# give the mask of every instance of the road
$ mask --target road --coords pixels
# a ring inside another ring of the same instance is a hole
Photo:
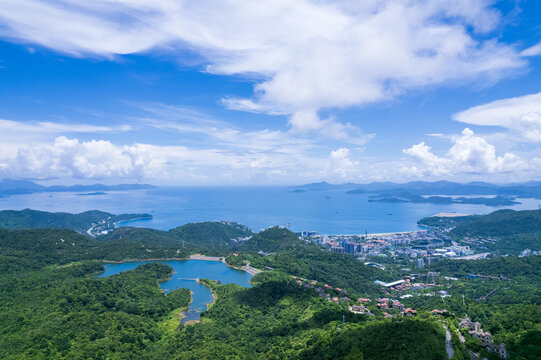
[[[470,260],[485,259],[490,253],[491,252],[487,252],[483,253],[480,253],[472,255],[457,257],[453,257],[449,259],[456,260]]]
[[[448,355],[449,359],[450,359],[453,357],[454,353],[451,334],[449,330],[446,325],[443,325],[446,331],[446,340],[445,338],[446,351]]]

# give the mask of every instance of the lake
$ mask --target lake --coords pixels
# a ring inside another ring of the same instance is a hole
[[[139,261],[119,263],[112,264],[110,263],[103,264],[106,270],[97,277],[106,277],[134,269],[140,265],[155,262],[159,262],[171,266],[174,272],[171,278],[167,281],[160,283],[160,288],[166,292],[181,288],[187,288],[193,292],[192,297],[192,301],[181,322],[183,324],[188,321],[193,320],[199,320],[201,312],[206,311],[208,304],[213,303],[212,293],[209,288],[196,282],[195,279],[208,279],[217,280],[224,284],[229,284],[233,283],[245,287],[251,287],[249,282],[252,277],[249,273],[231,268],[222,263],[217,261],[189,260],[182,261],[178,260],[169,260],[165,261]]]
[[[124,213],[151,213],[154,219],[135,221],[121,224],[130,226],[145,227],[166,230],[190,222],[232,220],[248,226],[255,231],[272,226],[290,224],[291,231],[312,230],[324,234],[350,234],[388,232],[409,231],[418,229],[416,222],[421,218],[441,212],[455,212],[473,214],[485,214],[503,208],[511,208],[517,210],[536,209],[540,200],[528,199],[517,199],[521,204],[503,207],[491,207],[483,205],[463,204],[428,204],[369,202],[367,194],[351,195],[339,190],[319,191],[293,193],[289,187],[187,187],[177,188],[167,187],[145,190],[109,192],[105,194],[98,194],[81,196],[76,193],[38,193],[0,198],[0,209],[10,209],[15,210],[27,208],[55,212],[62,211],[71,213],[92,210],[101,210],[117,214]]]

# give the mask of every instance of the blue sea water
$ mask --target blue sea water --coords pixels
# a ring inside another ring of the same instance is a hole
[[[368,202],[368,196],[347,194],[342,190],[316,191],[296,193],[285,187],[162,187],[157,189],[129,191],[108,192],[104,194],[82,196],[78,193],[38,193],[0,198],[0,209],[21,209],[28,208],[46,211],[80,212],[90,210],[100,210],[118,214],[123,213],[150,213],[155,217],[151,220],[139,220],[121,224],[130,226],[145,227],[167,230],[189,222],[232,220],[247,225],[255,231],[272,226],[289,224],[292,231],[311,230],[324,234],[352,234],[405,231],[418,230],[416,223],[418,219],[441,212],[455,212],[473,214],[485,214],[503,208],[510,208],[520,210],[537,208],[539,200],[529,199],[517,199],[523,203],[509,207],[491,207],[483,205],[459,204],[425,204]]]
[[[171,266],[175,272],[168,281],[160,283],[160,287],[166,293],[173,290],[181,288],[186,288],[192,291],[192,300],[181,323],[192,320],[199,320],[201,312],[206,311],[208,304],[213,302],[212,293],[209,288],[196,282],[195,279],[208,279],[217,280],[224,284],[229,284],[234,283],[243,287],[250,287],[249,281],[253,277],[249,273],[231,268],[220,262],[214,261],[192,260],[181,261],[174,260],[170,261],[138,261],[113,264],[108,263],[104,265],[105,271],[97,277],[106,277],[134,269],[140,265],[153,262],[159,262]]]

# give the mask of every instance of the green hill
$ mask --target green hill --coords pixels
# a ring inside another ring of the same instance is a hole
[[[483,245],[487,249],[492,251],[497,250],[504,252],[517,253],[526,249],[537,250],[541,250],[541,211],[533,210],[516,211],[507,209],[493,212],[487,215],[478,215],[455,217],[430,217],[419,220],[417,224],[438,228],[452,228],[449,234],[458,239],[469,238],[485,238],[489,237],[499,239],[495,242],[490,242]]]
[[[53,213],[28,209],[19,211],[9,210],[0,211],[0,228],[15,230],[26,229],[48,228],[53,229],[72,229],[81,232],[85,232],[95,224],[99,224],[103,230],[109,230],[114,228],[114,223],[120,221],[138,218],[151,218],[152,216],[148,214],[128,214],[116,215],[96,210],[83,212],[78,214],[74,214],[62,212]]]
[[[470,215],[468,216],[454,216],[450,217],[444,216],[436,216],[426,217],[421,219],[417,221],[417,224],[420,225],[435,228],[443,228],[441,229],[449,228],[465,223],[469,222],[474,221],[482,217],[482,215]]]
[[[402,319],[395,321],[378,322],[362,326],[352,326],[343,331],[334,333],[330,336],[326,333],[309,349],[303,352],[300,359],[362,359],[366,360],[377,359],[416,360],[418,359],[433,360],[444,360],[448,358],[445,349],[445,338],[444,329],[434,321]]]
[[[61,268],[52,267],[28,273],[24,276],[0,278],[0,358],[5,359],[140,359],[149,356],[149,349],[164,336],[164,331],[160,325],[173,310],[187,306],[190,297],[188,289],[175,290],[165,295],[158,289],[157,282],[170,276],[172,269],[164,264],[148,264],[128,272],[102,279],[90,277],[104,268],[98,262],[87,262]]]
[[[187,244],[199,247],[203,247],[213,249],[218,249],[230,246],[232,238],[245,237],[252,236],[253,234],[249,228],[239,223],[222,221],[224,222],[209,222],[191,223],[169,230],[168,235],[179,242],[183,241]]]
[[[289,230],[281,227],[272,227],[255,235],[249,240],[239,245],[239,249],[257,251],[261,250],[267,252],[275,252],[279,250],[284,250],[293,246],[302,244],[303,243],[298,237],[298,236]]]
[[[484,216],[478,216],[458,224],[452,231],[452,234],[459,236],[511,236],[519,234],[534,234],[538,233],[541,237],[541,211],[535,210],[516,211],[512,210],[499,210]],[[540,236],[537,240],[541,240]]]

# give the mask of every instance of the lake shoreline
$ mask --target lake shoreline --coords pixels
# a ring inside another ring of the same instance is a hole
[[[180,329],[180,327],[185,325],[187,324],[182,324],[183,319],[187,316],[186,312],[190,309],[189,308],[193,301],[193,296],[194,292],[190,290],[190,300],[187,306],[180,312],[179,321],[179,328],[176,330]]]
[[[106,270],[98,277],[106,277],[132,270],[143,264],[156,263],[161,263],[170,267],[171,271],[164,275],[162,279],[157,279],[156,286],[160,289],[162,293],[167,293],[175,289],[186,288],[190,290],[190,298],[187,307],[181,309],[177,309],[175,313],[182,325],[194,323],[200,319],[200,313],[208,310],[218,299],[217,293],[215,292],[214,281],[219,284],[226,284],[233,283],[243,287],[251,287],[250,279],[254,276],[247,272],[235,270],[221,261],[186,261],[187,259],[177,260],[179,259],[155,261],[141,260],[137,262],[133,261],[113,261],[101,264]],[[199,254],[198,259],[210,260],[214,258],[202,258]],[[172,318],[169,321],[169,328],[173,327]],[[206,281],[206,279],[213,279],[213,281]]]
[[[236,267],[227,263],[224,256],[220,258],[218,257],[207,256],[201,255],[195,255],[198,257],[192,257],[193,255],[189,256],[191,257],[185,258],[161,258],[139,259],[112,260],[97,260],[102,263],[113,264],[120,264],[132,262],[158,261],[187,261],[191,260],[208,261],[222,262],[228,267],[236,270],[243,271],[250,274],[250,275],[255,276],[255,274],[251,272],[247,269],[243,267]]]
[[[196,255],[190,255],[190,257],[186,257],[178,258],[174,257],[170,258],[153,258],[135,259],[113,260],[99,260],[100,262],[105,263],[109,263],[118,264],[130,262],[154,261],[182,261],[193,260],[212,261],[221,262],[225,263],[225,257],[217,257],[207,256],[195,254]]]

